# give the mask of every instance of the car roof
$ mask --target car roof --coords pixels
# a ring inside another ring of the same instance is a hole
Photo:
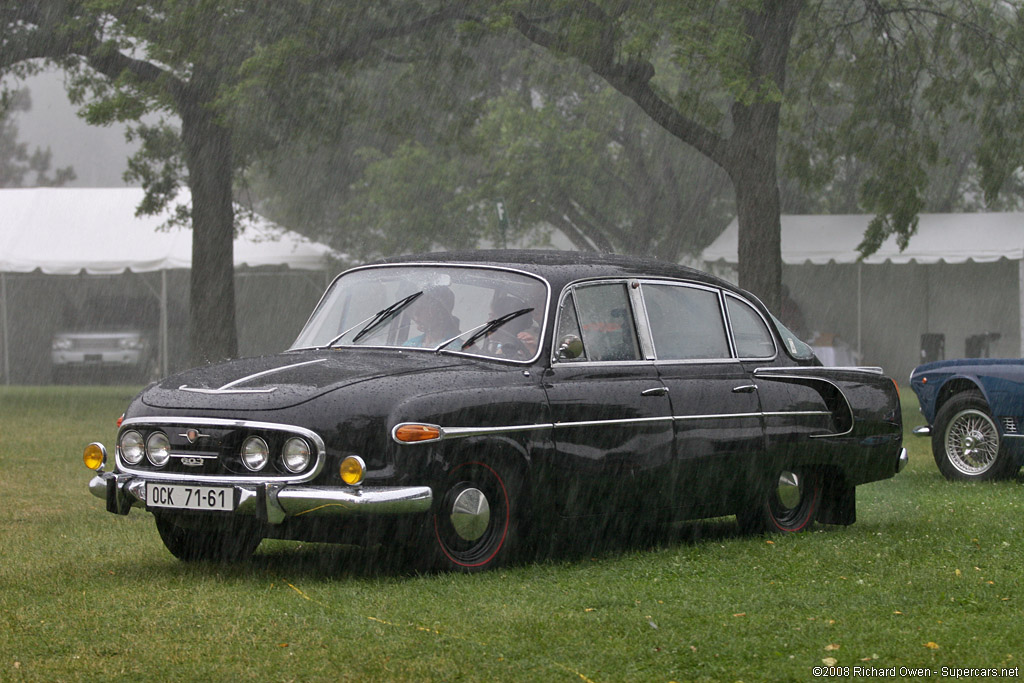
[[[431,263],[482,265],[511,268],[541,276],[558,288],[571,281],[600,277],[658,277],[693,280],[748,295],[728,282],[710,274],[682,265],[656,259],[603,253],[553,250],[525,250],[475,250],[440,252],[406,255],[381,260],[376,264]]]

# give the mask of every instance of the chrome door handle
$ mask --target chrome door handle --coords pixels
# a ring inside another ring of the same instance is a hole
[[[753,384],[748,385],[743,385],[735,387],[732,390],[733,393],[751,393],[757,391],[757,386]]]
[[[654,396],[664,396],[669,393],[669,389],[666,387],[656,387],[641,391],[641,396],[647,397]]]

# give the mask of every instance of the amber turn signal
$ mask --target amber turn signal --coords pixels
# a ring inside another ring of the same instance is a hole
[[[353,455],[345,458],[340,465],[339,472],[342,481],[350,485],[356,485],[362,482],[365,471],[365,465],[362,459],[358,456]]]
[[[91,470],[97,471],[101,470],[105,463],[107,455],[105,447],[99,443],[95,442],[88,445],[85,449],[83,455],[84,464]]]
[[[441,438],[441,428],[435,425],[419,424],[401,424],[394,429],[394,437],[397,441],[405,443],[410,443],[433,440],[437,440]]]

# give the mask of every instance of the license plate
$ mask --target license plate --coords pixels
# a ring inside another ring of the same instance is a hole
[[[234,490],[229,487],[216,487],[170,484],[148,482],[147,487],[147,507],[154,507],[195,510],[230,511],[234,510]]]

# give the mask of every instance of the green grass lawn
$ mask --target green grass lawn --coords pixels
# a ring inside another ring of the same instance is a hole
[[[91,475],[81,463],[81,449],[93,439],[112,443],[117,417],[133,393],[130,388],[0,388],[0,494],[4,520],[0,527],[0,681],[102,680],[417,681],[571,681],[812,680],[815,666],[930,668],[936,681],[944,667],[1013,667],[1024,665],[1021,635],[1024,478],[993,484],[952,484],[940,478],[926,440],[909,437],[910,466],[896,478],[858,488],[858,522],[851,527],[823,527],[792,537],[742,537],[731,519],[682,526],[676,539],[657,545],[551,559],[478,575],[414,575],[368,568],[362,549],[265,541],[252,562],[238,566],[188,565],[176,561],[159,542],[151,516],[135,509],[127,518],[110,515],[85,487]],[[903,391],[906,431],[921,422],[913,396]]]

